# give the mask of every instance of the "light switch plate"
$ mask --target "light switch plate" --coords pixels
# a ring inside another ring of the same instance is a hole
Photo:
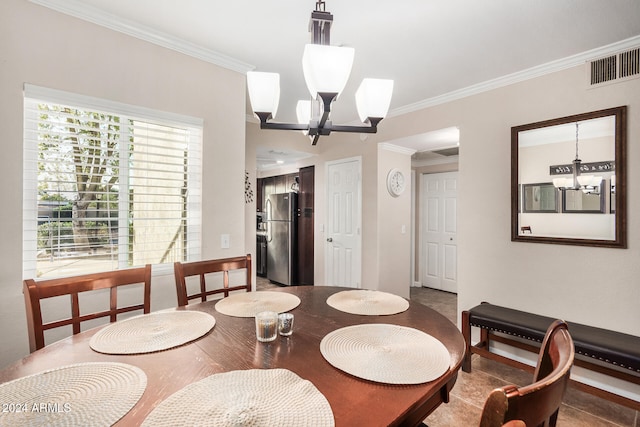
[[[230,235],[228,234],[222,234],[221,237],[221,247],[222,249],[226,249],[230,247]]]

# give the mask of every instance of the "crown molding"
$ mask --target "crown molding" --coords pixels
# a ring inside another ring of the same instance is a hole
[[[101,11],[78,0],[67,0],[63,2],[54,0],[29,0],[30,2],[128,35],[149,42],[196,58],[236,72],[243,73],[254,70],[255,66],[220,53],[180,39],[173,36],[142,25]],[[398,116],[461,99],[467,97],[581,65],[586,62],[640,46],[640,36],[635,36],[618,42],[534,67],[484,82],[397,108],[389,111],[388,117]]]
[[[431,98],[391,110],[388,115],[388,117],[398,116],[446,103],[506,86],[585,64],[587,62],[614,54],[640,46],[640,36],[636,36],[618,42],[534,67],[464,88]]]
[[[396,153],[408,155],[410,156],[414,154],[417,150],[399,146],[389,143],[380,143],[379,142],[378,147],[387,151],[395,152]]]
[[[67,0],[63,2],[52,0],[29,0],[30,2],[107,28],[190,56],[230,70],[245,74],[248,71],[254,70],[255,66],[220,53],[180,39],[135,22],[123,19],[99,10],[78,0]]]

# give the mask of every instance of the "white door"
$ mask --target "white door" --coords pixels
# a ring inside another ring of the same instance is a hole
[[[422,207],[421,212],[422,244],[422,257],[421,268],[423,272],[422,285],[441,290],[457,293],[457,226],[456,222],[457,212],[457,184],[458,172],[447,172],[449,173],[427,174],[422,175],[421,192]]]
[[[327,285],[361,288],[361,157],[330,162],[327,162],[326,172],[327,206],[327,222],[325,234],[325,280]]]

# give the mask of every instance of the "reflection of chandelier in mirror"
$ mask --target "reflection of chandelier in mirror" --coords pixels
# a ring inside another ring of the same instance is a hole
[[[573,177],[569,178],[554,178],[553,181],[554,186],[562,190],[581,190],[586,193],[599,193],[600,185],[602,181],[602,176],[594,175],[581,175],[580,171],[581,165],[581,161],[578,155],[578,145],[579,123],[576,121],[576,141],[575,145],[576,149],[576,156],[573,162]]]
[[[247,72],[247,83],[251,104],[254,112],[260,120],[260,129],[301,130],[310,137],[314,146],[320,137],[335,132],[376,133],[378,123],[386,116],[390,103],[393,87],[393,80],[374,79],[368,78],[364,79],[355,94],[358,113],[362,122],[369,126],[356,126],[334,125],[329,119],[332,103],[344,88],[350,74],[354,56],[354,49],[349,47],[330,46],[330,28],[334,16],[324,10],[324,1],[316,1],[316,10],[312,12],[310,27],[312,35],[312,43],[305,46],[302,60],[304,77],[312,99],[298,101],[296,112],[299,123],[294,124],[269,122],[275,117],[279,102],[280,90],[279,73]]]

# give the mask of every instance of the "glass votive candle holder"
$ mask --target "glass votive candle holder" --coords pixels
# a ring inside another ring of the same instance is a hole
[[[271,311],[258,312],[255,317],[256,335],[258,341],[263,342],[270,342],[276,339],[278,332],[278,313]]]
[[[294,315],[290,313],[282,313],[278,315],[278,331],[281,336],[289,336],[292,334],[293,328]]]

